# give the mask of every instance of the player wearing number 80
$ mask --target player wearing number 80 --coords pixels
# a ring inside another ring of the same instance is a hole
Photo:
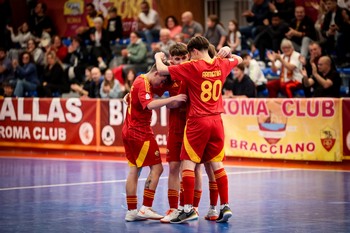
[[[208,53],[209,43],[207,39],[201,36],[198,36],[191,39],[187,46],[189,52],[192,60],[181,64],[168,67],[163,64],[162,60],[164,57],[164,53],[157,53],[155,57],[158,72],[164,75],[170,74],[172,78],[178,79],[185,83],[188,89],[188,95],[190,102],[188,117],[181,154],[182,166],[182,174],[184,193],[185,208],[178,218],[171,220],[171,223],[180,223],[194,219],[196,219],[196,214],[192,207],[193,203],[194,187],[194,170],[196,163],[205,162],[210,162],[214,172],[220,197],[221,209],[217,222],[226,222],[232,213],[228,205],[228,181],[226,173],[222,163],[224,156],[224,131],[221,116],[223,112],[222,96],[221,93],[223,84],[230,71],[243,60],[238,56],[232,54],[230,58],[210,58]]]

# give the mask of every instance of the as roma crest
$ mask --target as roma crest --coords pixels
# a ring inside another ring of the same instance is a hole
[[[335,130],[332,129],[328,127],[327,127],[321,130],[321,141],[322,145],[328,152],[332,149],[334,145],[336,140],[335,135],[336,135]]]

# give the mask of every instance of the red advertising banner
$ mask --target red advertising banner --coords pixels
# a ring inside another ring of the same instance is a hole
[[[121,135],[121,131],[125,116],[126,107],[121,99],[104,100],[96,99],[82,99],[76,98],[64,99],[54,98],[50,99],[28,98],[6,98],[0,100],[0,147],[15,147],[70,150],[80,150],[123,153],[124,149]],[[166,146],[167,122],[167,110],[165,107],[161,109],[153,112],[152,124],[156,139],[161,147]]]
[[[348,98],[342,100],[342,120],[343,138],[343,155],[346,156],[350,156],[350,123],[349,125],[350,119],[350,99]],[[346,123],[347,122],[349,123]]]

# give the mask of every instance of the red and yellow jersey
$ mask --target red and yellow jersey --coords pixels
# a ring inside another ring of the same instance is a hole
[[[222,97],[222,88],[226,78],[233,68],[238,64],[238,60],[232,58],[228,59],[215,58],[209,63],[203,60],[196,60],[183,63],[179,65],[175,65],[168,67],[172,79],[181,80],[186,85],[190,102],[189,105],[189,110],[188,117],[195,117],[208,116],[220,114],[223,112]]]
[[[136,139],[143,140],[146,136],[147,138],[150,134],[154,135],[150,125],[151,124],[152,110],[147,109],[147,105],[153,100],[153,96],[152,87],[145,75],[139,75],[135,80],[131,88],[129,96],[129,102],[126,117],[123,128],[123,136],[132,137]]]

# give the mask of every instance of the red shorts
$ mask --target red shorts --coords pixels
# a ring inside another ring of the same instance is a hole
[[[185,130],[182,149],[181,154],[181,160],[190,160],[196,163],[202,163],[212,161],[216,162],[223,161],[225,156],[224,151],[224,132],[223,123],[220,115],[219,115],[205,117],[188,119]]]
[[[144,167],[162,163],[158,145],[152,134],[152,136],[150,137],[144,141],[137,140],[130,138],[123,138],[123,141],[125,149],[126,156],[129,162],[130,167],[131,166]]]
[[[166,160],[167,162],[176,161],[180,161],[181,147],[182,147],[183,139],[183,133],[175,133],[169,132],[168,136],[167,145],[167,153]]]

